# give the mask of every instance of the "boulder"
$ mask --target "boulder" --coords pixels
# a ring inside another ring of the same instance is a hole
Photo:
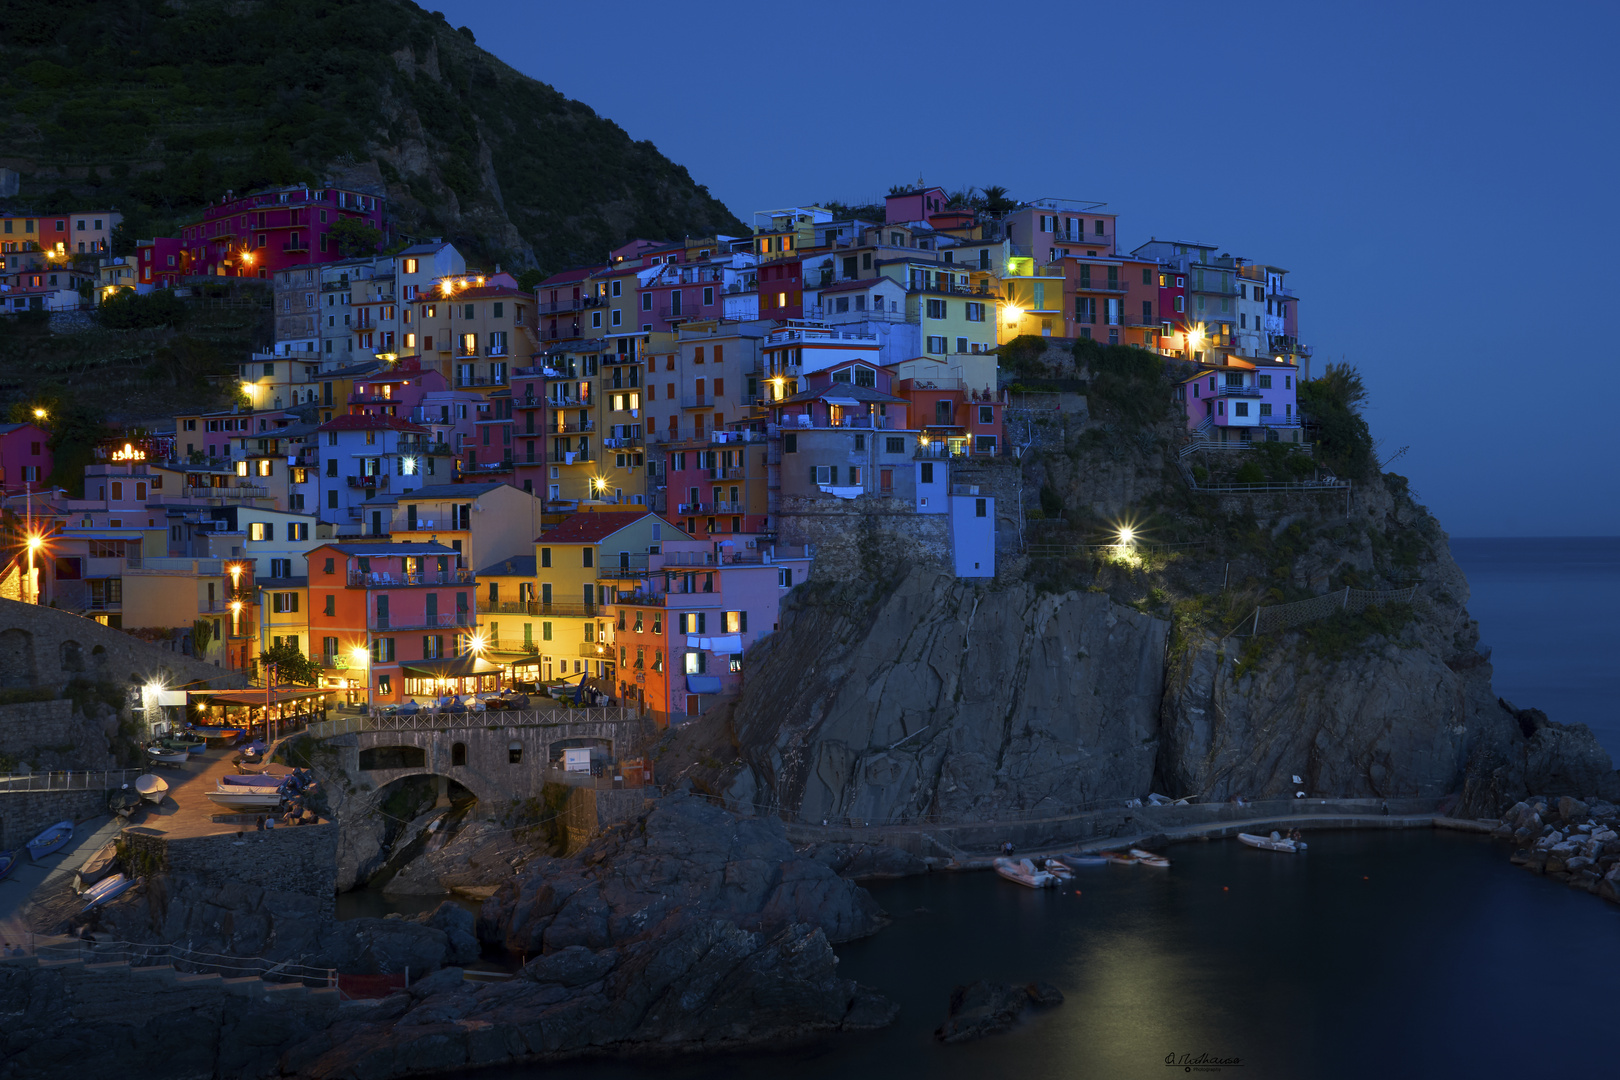
[[[1010,1028],[1030,1005],[1050,1006],[1062,1003],[1063,994],[1047,983],[1001,984],[981,980],[971,984],[957,987],[952,991],[947,1019],[935,1033],[942,1042],[955,1043],[981,1038]]]
[[[1561,797],[1558,801],[1558,809],[1561,819],[1567,823],[1580,822],[1586,820],[1589,812],[1588,804],[1578,799],[1567,795]]]
[[[423,919],[425,925],[443,932],[446,937],[446,949],[444,962],[450,964],[465,964],[478,960],[481,954],[481,946],[476,934],[476,917],[466,908],[452,901],[444,901]]]

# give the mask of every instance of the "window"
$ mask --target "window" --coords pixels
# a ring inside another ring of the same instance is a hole
[[[1234,402],[1234,415],[1244,417],[1249,415],[1247,402]]]
[[[926,340],[927,342],[925,351],[931,353],[937,353],[944,354],[947,350],[947,345],[946,338],[942,336],[928,336]]]
[[[410,274],[414,274],[418,272],[418,260],[414,258],[408,258],[403,260],[403,268],[405,273]]]
[[[944,319],[947,317],[946,308],[946,301],[939,299],[931,299],[927,299],[927,316],[932,319]]]
[[[1269,403],[1260,403],[1259,408],[1259,415],[1263,417],[1272,415],[1272,405]]]
[[[602,326],[601,311],[592,311],[592,322],[591,324],[593,329],[600,329]]]
[[[783,433],[783,453],[797,453],[796,433]]]
[[[967,321],[974,322],[981,322],[985,321],[985,305],[981,302],[970,302],[965,305]]]
[[[590,568],[594,566],[594,548],[588,546],[582,547],[582,567],[586,568]]]
[[[779,568],[778,574],[779,582],[779,587],[786,588],[792,587],[793,583],[793,572],[791,568]]]
[[[273,539],[273,524],[265,522],[254,522],[249,525],[249,536],[250,540],[264,541]]]
[[[892,454],[903,454],[905,451],[905,441],[903,437],[894,436],[886,437],[886,452]]]
[[[1185,312],[1185,297],[1181,296],[1176,296],[1174,299],[1174,310],[1178,313]]]
[[[979,424],[988,425],[994,423],[994,411],[993,406],[981,405],[978,410],[979,414]]]
[[[1268,389],[1272,388],[1272,376],[1269,374],[1257,374],[1257,383],[1259,388],[1264,389]]]
[[[747,633],[747,611],[729,611],[724,613],[724,633],[730,634]]]

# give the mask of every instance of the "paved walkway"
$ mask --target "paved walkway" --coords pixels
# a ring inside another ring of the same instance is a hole
[[[22,860],[10,876],[0,883],[0,942],[15,943],[29,939],[29,930],[22,916],[27,906],[39,899],[61,891],[81,864],[117,836],[125,823],[122,819],[108,815],[78,824],[70,841],[64,848],[37,863],[29,861],[25,849],[20,849]]]

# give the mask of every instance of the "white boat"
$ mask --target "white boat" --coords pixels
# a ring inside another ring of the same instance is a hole
[[[1100,866],[1107,865],[1110,860],[1099,854],[1072,854],[1062,856],[1061,861],[1072,869],[1087,866]]]
[[[90,855],[80,866],[75,873],[74,888],[80,895],[86,893],[95,885],[116,872],[117,852],[117,841],[111,841]]]
[[[1241,843],[1251,847],[1283,853],[1296,853],[1306,851],[1307,845],[1302,841],[1296,841],[1283,837],[1274,830],[1269,836],[1261,836],[1253,834],[1239,833],[1237,837]]]
[[[161,804],[166,796],[168,789],[167,781],[154,774],[144,774],[136,778],[134,785],[137,791],[143,799],[154,804]]]
[[[1049,872],[1036,868],[1031,859],[996,858],[993,864],[997,873],[1004,878],[1027,887],[1036,889],[1052,887],[1058,885],[1058,878]]]
[[[282,801],[279,791],[237,787],[206,792],[206,797],[214,803],[232,809],[244,810],[263,809],[276,809]]]
[[[1131,848],[1128,852],[1144,865],[1159,868],[1166,868],[1170,866],[1170,859],[1143,849]]]
[[[160,746],[151,746],[147,748],[148,759],[158,764],[173,765],[182,765],[188,760],[189,754],[186,750],[165,748]]]
[[[1073,879],[1073,870],[1057,858],[1048,858],[1043,861],[1043,869],[1057,878],[1060,883]]]
[[[120,895],[135,885],[134,879],[120,873],[103,880],[87,891],[83,896],[88,902],[81,913],[86,912]]]
[[[1129,854],[1116,851],[1106,851],[1101,853],[1102,857],[1109,863],[1117,865],[1133,865],[1137,860],[1135,856]]]

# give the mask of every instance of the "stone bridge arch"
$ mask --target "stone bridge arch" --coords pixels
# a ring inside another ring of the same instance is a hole
[[[433,729],[395,730],[367,730],[334,737],[329,743],[340,750],[342,764],[351,779],[379,791],[383,786],[412,775],[442,775],[462,785],[487,805],[539,797],[546,782],[554,743],[604,745],[613,758],[629,754],[641,732],[641,720],[602,720],[571,723],[489,724],[479,722]],[[393,752],[419,750],[421,757],[408,760],[391,756]]]

